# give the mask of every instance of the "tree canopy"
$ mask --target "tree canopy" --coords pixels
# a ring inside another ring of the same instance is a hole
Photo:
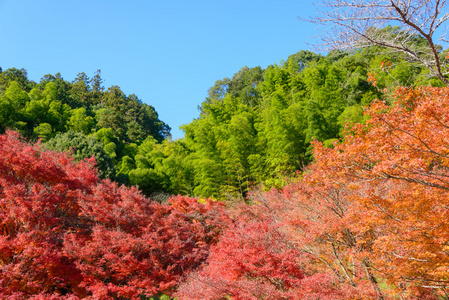
[[[75,162],[66,154],[43,150],[38,146],[33,146],[21,141],[17,133],[8,132],[0,137],[0,297],[4,299],[78,299],[89,297],[96,299],[115,299],[119,298],[138,299],[155,295],[161,292],[171,293],[184,273],[196,268],[207,258],[210,246],[216,243],[221,230],[230,223],[221,203],[206,200],[200,203],[196,199],[180,196],[172,198],[169,204],[162,205],[145,197],[136,189],[118,185],[108,180],[99,180],[96,170],[92,168],[93,160]]]

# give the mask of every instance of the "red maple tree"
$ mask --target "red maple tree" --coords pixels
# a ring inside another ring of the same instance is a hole
[[[216,243],[221,230],[230,223],[221,203],[206,200],[201,203],[196,199],[179,196],[172,198],[169,204],[163,205],[142,196],[136,189],[120,186],[107,180],[99,181],[92,161],[76,163],[68,155],[42,150],[38,147],[21,142],[17,133],[9,132],[0,136],[0,298],[15,299],[33,298],[38,299],[73,299],[89,297],[96,299],[111,299],[122,298],[137,299],[141,296],[148,296],[162,292],[170,293],[183,275],[197,267],[207,258],[210,246]]]
[[[303,213],[300,218],[298,214],[307,202],[294,196],[298,191],[298,187],[291,186],[283,191],[257,192],[252,195],[252,205],[241,205],[234,209],[235,223],[227,229],[216,245],[212,247],[210,255],[204,267],[196,273],[191,274],[181,286],[176,294],[181,299],[222,299],[229,297],[236,299],[361,299],[374,298],[375,292],[370,285],[363,268],[358,264],[359,270],[354,270],[353,264],[347,260],[350,255],[347,250],[356,245],[345,246],[339,245],[341,238],[336,232],[342,232],[342,228],[331,228],[336,236],[332,237],[329,228],[320,228],[325,224],[324,220],[311,221],[311,214],[307,220]],[[348,277],[340,270],[342,260],[346,265]],[[326,209],[308,204],[308,208],[319,210],[324,214]],[[328,220],[338,218],[338,216],[327,216]],[[334,247],[330,245],[333,240]]]

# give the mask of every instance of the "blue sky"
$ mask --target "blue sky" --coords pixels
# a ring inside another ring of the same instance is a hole
[[[161,120],[171,126],[174,139],[184,136],[179,126],[190,122],[199,116],[197,108],[207,95],[207,90],[219,79],[230,77],[244,66],[252,67],[259,66],[263,68],[287,58],[291,54],[311,48],[306,44],[315,42],[310,37],[317,34],[315,25],[300,21],[296,17],[306,17],[315,14],[315,8],[310,1],[278,0],[267,1],[233,0],[223,1],[207,0],[191,1],[169,0],[13,0],[0,0],[0,66],[5,70],[12,67],[26,69],[30,79],[39,82],[44,75],[60,72],[65,80],[72,81],[78,73],[84,72],[91,77],[97,69],[101,69],[104,86],[119,85],[126,94],[136,94],[142,101],[155,107]]]

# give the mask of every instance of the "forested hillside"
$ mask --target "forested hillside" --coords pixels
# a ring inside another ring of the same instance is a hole
[[[390,90],[393,86],[442,85],[436,80],[428,79],[427,75],[428,71],[420,66],[409,63],[398,55],[375,55],[379,50],[375,47],[351,53],[331,52],[326,57],[307,51],[301,51],[288,57],[286,61],[271,65],[265,69],[244,67],[231,78],[220,79],[209,91],[209,96],[200,106],[201,114],[197,120],[184,126],[185,136],[185,143],[190,151],[189,159],[193,162],[194,180],[193,194],[228,199],[232,197],[244,197],[249,190],[258,185],[281,188],[298,171],[302,171],[312,160],[311,141],[318,140],[329,146],[343,135],[344,128],[354,123],[363,121],[363,110],[375,99],[387,99],[384,91]]]
[[[273,187],[280,188],[290,181],[313,160],[311,141],[318,140],[328,147],[343,136],[344,129],[354,123],[363,122],[363,110],[375,99],[391,100],[388,96],[396,86],[444,85],[441,81],[429,75],[429,70],[421,65],[407,61],[404,56],[397,53],[380,53],[379,47],[371,47],[359,51],[349,52],[334,51],[325,56],[304,50],[291,55],[286,60],[269,66],[265,69],[243,67],[230,78],[219,79],[208,91],[208,96],[199,107],[199,117],[192,122],[183,126],[185,137],[174,141],[170,139],[170,127],[159,119],[153,107],[144,103],[135,95],[125,95],[117,85],[104,89],[99,71],[91,78],[82,72],[70,83],[59,74],[44,76],[39,83],[28,80],[26,70],[10,69],[0,72],[0,124],[2,132],[8,128],[19,132],[31,142],[40,139],[47,149],[72,151],[78,160],[94,156],[101,176],[131,186],[137,185],[143,193],[163,201],[172,193],[200,197],[211,197],[222,200],[244,199],[248,192],[256,187],[267,189]],[[424,42],[417,37],[416,43]]]
[[[99,71],[91,78],[82,72],[71,82],[64,80],[60,74],[45,75],[39,83],[28,80],[26,70],[11,68],[0,73],[0,131],[4,132],[6,128],[20,132],[22,136],[31,141],[41,140],[47,147],[57,150],[72,150],[77,159],[89,158],[93,155],[97,160],[97,166],[100,170],[103,177],[117,179],[117,166],[123,156],[136,152],[136,145],[150,137],[156,141],[161,142],[170,135],[170,127],[159,119],[157,113],[153,107],[144,103],[135,95],[125,95],[118,86],[112,86],[105,91]]]

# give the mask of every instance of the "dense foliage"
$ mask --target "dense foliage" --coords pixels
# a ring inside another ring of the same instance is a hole
[[[159,120],[153,107],[143,103],[134,95],[127,96],[115,85],[104,91],[99,71],[90,79],[83,72],[70,84],[58,74],[44,76],[39,84],[29,81],[24,70],[10,69],[0,73],[0,130],[15,129],[31,140],[41,137],[49,149],[73,151],[77,160],[95,155],[101,176],[128,185],[137,185],[143,193],[161,201],[166,200],[171,193],[220,199],[244,198],[252,188],[259,186],[280,188],[312,161],[312,140],[319,140],[329,147],[335,139],[341,138],[346,124],[363,122],[363,109],[375,99],[389,99],[388,94],[397,86],[431,85],[441,86],[442,82],[429,76],[429,71],[422,65],[410,63],[398,53],[384,53],[378,56],[379,48],[371,47],[355,53],[330,52],[326,57],[307,51],[301,51],[288,57],[286,61],[271,65],[265,69],[244,67],[232,77],[219,80],[209,89],[207,99],[201,104],[199,118],[183,126],[185,137],[174,141],[169,139],[169,127]],[[421,43],[422,39],[417,38],[415,43]]]
[[[32,146],[22,142],[16,133],[9,132],[0,136],[0,299],[76,299],[88,297],[95,299],[140,299],[139,296],[150,296],[162,292],[171,293],[184,273],[197,267],[207,258],[210,246],[216,243],[220,231],[230,223],[221,203],[206,200],[200,203],[195,199],[179,196],[171,199],[169,204],[162,205],[145,197],[134,188],[120,187],[109,180],[99,181],[96,171],[91,168],[95,161],[74,163],[73,159],[65,154],[41,150],[39,146]]]
[[[251,192],[247,203],[229,206],[226,213],[222,203],[180,196],[172,198],[167,204],[160,204],[143,196],[136,189],[119,186],[108,179],[100,181],[93,165],[94,159],[76,163],[68,155],[41,149],[41,145],[32,146],[21,141],[17,133],[8,132],[0,137],[0,297],[8,299],[75,299],[89,297],[95,299],[138,299],[164,292],[182,299],[426,299],[447,299],[448,253],[448,184],[449,88],[398,88],[391,106],[378,100],[365,113],[366,123],[349,126],[342,141],[335,141],[333,149],[325,147],[318,140],[314,142],[314,161],[298,179],[279,190]]]
[[[343,137],[343,131],[347,123],[363,122],[363,109],[375,99],[390,99],[385,95],[396,86],[406,86],[430,84],[441,85],[440,81],[427,77],[428,71],[421,66],[408,63],[399,54],[379,55],[374,47],[352,54],[332,52],[326,58],[308,51],[301,51],[291,56],[284,62],[270,66],[264,70],[260,68],[243,68],[230,79],[219,80],[209,91],[209,96],[202,104],[200,118],[182,127],[185,132],[185,142],[190,152],[185,152],[193,163],[194,184],[193,195],[213,196],[224,199],[244,197],[253,187],[261,184],[266,187],[282,187],[297,171],[301,171],[312,161],[312,152],[311,141],[319,140],[329,147],[334,140]]]
[[[28,80],[26,71],[13,68],[0,72],[0,132],[10,129],[17,130],[29,140],[33,141],[39,138],[43,141],[48,141],[49,149],[73,151],[77,159],[83,159],[95,155],[102,176],[113,179],[116,177],[116,167],[123,156],[134,155],[136,143],[140,143],[149,136],[160,142],[169,136],[170,129],[166,124],[159,120],[156,112],[153,107],[144,103],[134,95],[126,96],[117,86],[113,86],[105,91],[103,86],[99,71],[91,78],[81,72],[74,81],[68,82],[63,79],[59,73],[55,75],[45,75],[39,83]]]
[[[355,125],[341,143],[336,143],[334,149],[325,148],[321,142],[314,142],[314,155],[316,160],[298,182],[290,184],[280,191],[253,193],[251,205],[244,205],[237,210],[237,225],[228,228],[217,245],[213,246],[206,265],[188,278],[178,291],[179,299],[223,299],[228,295],[233,299],[448,299],[448,198],[448,184],[449,88],[426,88],[408,89],[402,88],[397,91],[394,105],[390,107],[379,100],[365,113],[370,118],[365,125]]]

